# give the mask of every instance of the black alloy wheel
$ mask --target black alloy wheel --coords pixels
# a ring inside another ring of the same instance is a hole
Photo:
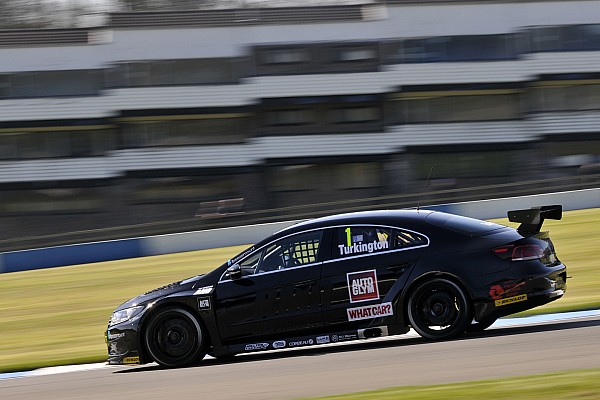
[[[180,308],[173,308],[171,307],[160,310],[152,316],[146,328],[144,337],[146,347],[150,355],[158,364],[168,367],[180,367],[189,365],[202,359],[205,354],[205,336],[200,322],[187,310]]]
[[[454,282],[441,278],[436,278],[422,283],[411,293],[408,303],[408,316],[412,327],[423,337],[434,340],[444,340],[457,337],[464,333],[472,319],[471,312],[471,304],[470,300],[463,290]]]

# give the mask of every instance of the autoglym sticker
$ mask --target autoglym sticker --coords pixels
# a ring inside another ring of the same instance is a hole
[[[347,274],[347,279],[350,302],[353,303],[379,299],[379,295],[376,271],[374,270],[370,270],[366,271],[362,271]]]

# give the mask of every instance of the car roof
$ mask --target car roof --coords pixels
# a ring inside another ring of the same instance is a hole
[[[359,224],[392,225],[423,222],[425,218],[433,212],[429,210],[418,210],[388,210],[366,211],[338,214],[309,220],[301,222],[279,231],[275,235],[282,236],[294,233],[300,231],[340,225]]]

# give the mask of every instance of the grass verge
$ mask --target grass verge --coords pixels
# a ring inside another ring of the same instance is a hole
[[[336,399],[353,400],[392,400],[396,399],[411,400],[446,399],[511,400],[516,398],[520,400],[543,399],[595,399],[600,398],[600,387],[597,383],[600,379],[600,369],[590,369],[521,377],[450,384],[426,386],[410,386],[384,389],[373,391],[326,397],[313,398],[310,400],[332,400]]]
[[[129,298],[159,286],[211,270],[240,251],[246,246],[224,248],[65,267],[5,274],[0,274],[0,372],[6,372],[31,369],[36,367],[102,361],[106,359],[106,348],[102,337],[107,321],[115,307]],[[595,308],[600,308],[600,272],[595,251],[599,243],[597,229],[600,225],[600,209],[574,211],[566,213],[563,221],[547,221],[543,227],[551,231],[551,236],[557,248],[559,257],[568,267],[573,278],[568,281],[568,290],[563,299],[535,309],[527,313],[542,313]]]

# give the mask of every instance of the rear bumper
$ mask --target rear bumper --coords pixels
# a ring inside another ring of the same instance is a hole
[[[561,264],[546,274],[528,277],[510,284],[511,289],[500,295],[492,297],[491,294],[489,299],[474,302],[475,312],[475,321],[481,321],[495,319],[527,310],[552,302],[562,297],[566,290],[566,267]],[[489,293],[493,293],[492,288]]]

